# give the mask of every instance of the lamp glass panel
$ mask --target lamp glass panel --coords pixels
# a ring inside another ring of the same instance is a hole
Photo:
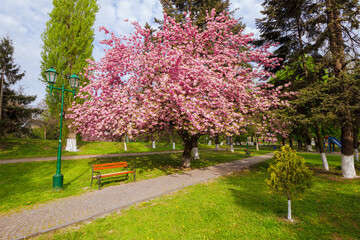
[[[48,72],[47,78],[49,79],[47,79],[49,83],[54,84],[56,80],[56,75],[58,75],[54,72]]]

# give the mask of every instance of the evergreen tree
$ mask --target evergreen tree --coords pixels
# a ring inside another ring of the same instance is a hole
[[[336,105],[336,113],[341,121],[341,159],[342,173],[345,178],[352,178],[356,177],[356,173],[354,163],[354,149],[357,149],[354,145],[354,127],[353,122],[354,114],[352,100],[359,93],[353,90],[354,79],[350,75],[351,64],[358,61],[358,55],[357,50],[360,46],[360,39],[357,35],[357,31],[360,27],[360,21],[358,18],[360,10],[360,6],[358,0],[325,0],[325,9],[327,33],[330,51],[330,65],[332,69],[332,77],[330,80],[330,94],[333,105]],[[356,80],[355,84],[360,83]]]
[[[14,49],[12,40],[8,37],[2,37],[0,44],[0,72],[1,76],[0,103],[0,134],[3,136],[12,133],[18,133],[19,136],[23,129],[21,128],[25,123],[25,122],[31,118],[32,113],[37,113],[39,109],[27,107],[28,105],[36,99],[36,96],[26,96],[20,89],[18,92],[10,88],[13,85],[25,76],[25,72],[22,72],[20,68],[14,61]]]
[[[186,14],[190,12],[190,17],[193,23],[197,26],[201,28],[205,28],[206,18],[206,13],[210,14],[214,8],[217,16],[218,15],[224,12],[229,12],[229,7],[230,5],[229,0],[160,0],[163,8],[163,12],[175,19],[178,22],[185,22]],[[239,23],[233,31],[238,31],[245,27],[240,21]],[[155,19],[156,22],[161,24],[161,20]]]
[[[316,107],[327,105],[325,108],[338,116],[338,120],[342,123],[341,127],[342,159],[342,166],[343,176],[347,178],[351,178],[356,176],[353,160],[354,143],[353,134],[354,113],[351,101],[354,97],[354,91],[351,91],[353,82],[348,75],[350,71],[349,67],[357,61],[358,57],[357,53],[360,42],[360,38],[357,36],[356,31],[360,26],[360,22],[357,17],[360,11],[359,2],[356,0],[322,0],[318,1],[310,0],[298,0],[284,1],[266,0],[263,5],[265,17],[257,21],[257,25],[260,29],[263,42],[280,42],[279,48],[276,51],[277,56],[284,58],[284,63],[289,64],[297,61],[300,56],[303,67],[303,71],[299,76],[305,76],[309,85],[314,84],[314,77],[309,75],[309,67],[306,62],[306,54],[311,54],[320,60],[317,69],[321,69],[325,68],[329,70],[329,78],[326,85],[326,97],[323,97],[323,102]],[[314,89],[319,89],[324,90],[323,86],[318,84],[311,87]],[[314,110],[319,113],[319,108]],[[315,109],[311,107],[311,112]],[[308,94],[309,98],[313,95]]]
[[[57,70],[59,74],[55,85],[60,86],[65,85],[65,88],[70,89],[68,79],[71,74],[81,75],[88,64],[86,59],[92,59],[92,55],[94,36],[94,29],[92,28],[95,21],[95,16],[99,8],[95,0],[53,0],[53,4],[54,8],[50,14],[50,20],[46,23],[46,28],[42,36],[43,43],[41,69],[41,81],[46,82],[45,71],[51,67]],[[54,91],[51,95],[47,88],[46,102],[53,117],[60,115],[61,93]],[[76,151],[76,132],[75,128],[67,128],[71,124],[67,118],[64,125],[67,132],[67,150]],[[64,110],[66,115],[67,110],[71,105],[74,100],[71,94],[65,94],[64,99]],[[75,143],[75,149],[71,149],[69,143]],[[80,84],[87,79],[80,77]]]
[[[0,71],[1,75],[0,102],[0,122],[2,119],[3,103],[7,104],[5,103],[7,102],[3,100],[4,96],[4,92],[9,91],[9,87],[17,82],[23,78],[25,74],[25,72],[21,72],[20,67],[16,64],[14,63],[14,59],[13,55],[14,53],[14,49],[12,41],[9,37],[4,37],[1,39],[0,46]]]

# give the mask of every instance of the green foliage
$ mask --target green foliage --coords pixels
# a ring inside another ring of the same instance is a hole
[[[80,83],[88,81],[82,76],[84,69],[88,64],[87,60],[92,58],[94,35],[93,25],[95,21],[95,16],[99,8],[95,0],[53,0],[54,7],[51,13],[49,14],[50,18],[46,25],[46,28],[42,36],[43,43],[41,57],[42,57],[41,68],[41,81],[47,83],[45,71],[52,67],[58,71],[58,79],[54,86],[60,87],[64,84],[66,89],[71,89],[68,79],[71,74],[80,75]],[[51,95],[48,88],[47,91],[46,102],[53,118],[59,119],[61,100],[61,92],[55,91]],[[64,95],[64,110],[71,106],[73,99],[71,93]],[[69,124],[65,121],[65,125]],[[78,98],[76,101],[80,101]]]
[[[304,158],[298,155],[296,151],[287,146],[283,146],[280,151],[275,151],[275,161],[271,163],[268,169],[270,175],[266,182],[271,190],[275,193],[281,193],[285,195],[290,200],[297,197],[300,197],[305,190],[311,186],[312,182],[312,172],[306,167]]]
[[[172,17],[178,22],[184,22],[186,17],[186,13],[190,13],[190,17],[197,26],[202,29],[206,26],[206,13],[210,14],[213,9],[215,9],[216,16],[224,12],[229,12],[229,4],[230,6],[229,0],[160,0],[163,8],[163,12]],[[237,32],[246,26],[239,21],[239,23],[233,31]],[[162,21],[155,19],[156,22],[161,24]]]
[[[20,136],[27,132],[29,128],[26,128],[26,122],[31,119],[32,113],[39,113],[40,109],[27,107],[28,105],[36,99],[36,96],[26,96],[23,92],[21,86],[18,92],[10,88],[10,87],[22,79],[26,74],[20,70],[20,66],[14,63],[14,49],[12,40],[8,37],[3,37],[0,42],[0,135],[5,136],[9,134],[14,134]]]

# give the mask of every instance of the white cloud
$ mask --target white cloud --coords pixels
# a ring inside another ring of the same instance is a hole
[[[41,35],[45,28],[45,24],[49,18],[49,14],[53,7],[51,1],[47,0],[38,0],[34,1],[24,0],[1,0],[0,17],[0,37],[9,35],[13,40],[15,51],[15,62],[20,65],[22,69],[26,71],[26,75],[20,84],[24,86],[26,94],[39,96],[35,103],[36,104],[45,97],[45,85],[38,80],[40,74]],[[116,34],[126,35],[133,31],[133,26],[128,22],[124,22],[124,19],[135,20],[143,25],[147,22],[154,25],[154,17],[162,19],[162,9],[159,0],[98,0],[98,4],[100,9],[96,17],[95,27],[94,57],[97,61],[104,55],[103,46],[100,46],[99,42],[107,37],[98,31],[99,26],[104,26]],[[255,32],[255,36],[257,31],[255,25],[255,18],[261,17],[260,10],[262,9],[261,4],[262,0],[231,0],[231,10],[241,8],[235,12],[235,18],[243,17],[243,22],[247,24],[246,33]]]

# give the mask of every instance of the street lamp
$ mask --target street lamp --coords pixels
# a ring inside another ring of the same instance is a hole
[[[46,87],[50,88],[50,93],[52,93],[52,90],[55,89],[60,90],[62,94],[61,97],[61,108],[60,127],[59,142],[58,146],[57,165],[56,173],[53,177],[53,189],[58,190],[60,190],[63,186],[63,176],[61,173],[61,145],[62,131],[63,109],[64,96],[64,92],[72,92],[74,97],[76,92],[75,89],[78,88],[79,84],[79,77],[74,74],[70,76],[69,81],[70,86],[74,89],[72,90],[65,89],[65,85],[62,85],[62,88],[55,87],[53,86],[56,81],[57,77],[57,73],[56,70],[51,67],[45,72],[49,85]]]

